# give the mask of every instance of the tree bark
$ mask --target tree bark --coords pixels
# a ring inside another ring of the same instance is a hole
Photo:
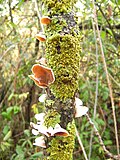
[[[53,71],[55,76],[55,82],[51,85],[47,91],[48,96],[45,104],[46,110],[45,122],[44,123],[46,127],[50,127],[50,126],[54,128],[57,123],[61,125],[62,128],[66,129],[69,133],[69,137],[57,136],[47,138],[47,147],[45,150],[45,159],[54,160],[73,160],[73,154],[75,135],[75,126],[74,121],[75,109],[74,104],[75,98],[75,94],[78,88],[79,61],[80,57],[79,56],[80,52],[78,27],[72,10],[73,6],[76,1],[74,0],[62,0],[58,1],[54,0],[43,0],[44,5],[46,13],[51,19],[51,23],[45,27],[45,33],[47,37],[46,46],[46,51],[45,53],[48,65]]]

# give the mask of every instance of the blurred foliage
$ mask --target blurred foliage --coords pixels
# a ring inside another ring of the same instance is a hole
[[[1,0],[0,3],[0,52],[0,122],[0,160],[24,160],[42,159],[42,149],[32,145],[35,137],[32,137],[29,125],[30,121],[34,121],[34,114],[42,111],[43,106],[38,102],[38,98],[42,91],[42,90],[35,86],[28,76],[31,72],[31,67],[35,62],[35,60],[40,58],[43,53],[44,46],[40,45],[36,39],[35,41],[35,35],[40,29],[40,23],[35,10],[34,1],[28,0]],[[107,148],[114,154],[116,154],[116,149],[113,118],[108,86],[101,56],[99,44],[98,45],[98,70],[96,66],[96,53],[95,42],[96,40],[94,36],[92,20],[93,14],[93,7],[90,0],[85,1],[79,0],[75,8],[75,11],[78,16],[78,24],[80,29],[81,37],[82,37],[80,41],[82,49],[81,57],[80,61],[81,65],[80,70],[79,89],[80,97],[85,105],[89,107],[89,112],[92,118],[93,117],[96,87],[96,76],[98,72],[98,91],[97,112],[95,122],[95,124],[98,129]],[[119,118],[120,110],[120,92],[119,94],[120,86],[120,45],[119,47],[120,39],[120,1],[114,0],[96,0],[98,20],[106,61],[108,68],[110,79],[112,83],[113,93],[115,104],[118,127],[118,135],[120,135],[120,116]],[[89,153],[89,144],[91,132],[92,129],[85,117],[76,120],[76,123],[79,133],[87,154]],[[93,136],[93,142],[91,160],[103,160],[108,158],[105,156],[96,136]],[[76,138],[76,144],[74,152],[74,160],[85,160],[81,149]],[[39,8],[41,9],[40,4],[39,2]],[[120,136],[119,137],[120,142]]]

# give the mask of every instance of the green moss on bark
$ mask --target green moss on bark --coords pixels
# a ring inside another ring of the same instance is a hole
[[[54,97],[59,98],[62,100],[66,100],[67,98],[71,98],[73,97],[75,92],[78,87],[78,81],[79,63],[79,52],[80,48],[79,46],[79,42],[77,38],[72,36],[73,35],[66,35],[62,36],[58,34],[52,36],[47,40],[46,47],[46,57],[48,60],[48,64],[53,70],[55,76],[55,80],[54,84],[50,86],[52,93],[56,96]]]
[[[46,115],[44,120],[44,124],[48,129],[50,126],[54,128],[57,123],[60,123],[60,114],[54,110],[49,110]]]
[[[47,11],[51,10],[49,11],[53,14],[58,14],[63,12],[66,13],[70,11],[73,7],[74,3],[78,2],[75,0],[59,0],[61,1],[55,0],[42,0],[44,3],[47,9]]]
[[[49,148],[47,150],[48,154],[50,154],[48,158],[46,159],[49,160],[70,160],[74,159],[71,157],[73,157],[72,155],[74,147],[74,143],[75,139],[74,141],[75,133],[75,126],[74,122],[70,123],[69,123],[67,127],[67,129],[70,134],[68,137],[60,137],[58,136],[53,138],[49,144]]]
[[[74,106],[74,99],[75,93],[78,87],[79,62],[80,58],[80,44],[78,36],[79,36],[78,31],[77,24],[75,20],[74,15],[72,11],[73,6],[76,0],[41,0],[44,4],[45,8],[44,13],[51,18],[51,23],[45,27],[45,33],[47,37],[46,48],[45,52],[48,65],[53,71],[55,76],[55,82],[49,86],[50,92],[48,98],[46,102],[46,114],[44,123],[46,127],[55,126],[58,122],[65,130],[66,128],[70,135],[67,137],[62,137],[56,136],[47,138],[46,143],[47,143],[46,156],[45,160],[72,160],[73,155],[72,157],[74,146],[75,132],[75,128],[73,120],[75,111]],[[51,103],[51,99],[53,100]]]

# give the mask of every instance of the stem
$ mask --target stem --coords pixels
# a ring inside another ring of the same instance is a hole
[[[36,7],[37,14],[39,18],[40,21],[41,17],[38,6],[37,0],[34,0],[35,4],[35,9]],[[44,28],[42,24],[40,23],[41,24],[41,28],[42,32],[44,32]]]
[[[101,53],[104,66],[105,74],[106,72],[106,77],[107,81],[110,94],[110,96],[112,108],[113,117],[114,123],[115,136],[116,140],[117,152],[119,155],[119,144],[118,137],[117,124],[115,112],[115,108],[114,103],[113,96],[111,83],[109,77],[109,73],[108,72],[106,63],[104,54],[103,47],[100,35],[100,30],[99,32],[97,17],[96,12],[96,8],[94,0],[92,0],[93,5],[94,9],[94,19],[97,31],[99,44],[100,44]]]
[[[94,108],[93,119],[95,119],[96,115],[97,106],[98,96],[98,75],[99,77],[98,70],[98,47],[97,42],[96,38],[97,40],[96,35],[95,25],[92,18],[92,23],[94,35],[95,40],[96,54],[96,84],[95,99]],[[90,160],[90,159],[92,152],[92,147],[93,133],[93,129],[92,129],[90,138],[90,142],[89,155],[89,160]]]
[[[9,9],[9,14],[11,19],[11,23],[14,24],[12,12],[11,4],[11,0],[8,1]],[[14,34],[16,34],[16,31],[14,26],[13,25]]]
[[[118,155],[114,155],[106,149],[106,148],[100,135],[95,125],[87,113],[86,116],[89,122],[92,126],[95,132],[96,136],[97,136],[101,146],[108,157],[109,156],[111,158],[115,159],[116,160],[120,160],[120,154]]]
[[[75,129],[76,135],[78,139],[78,141],[80,145],[84,155],[85,159],[86,160],[88,160],[87,155],[85,151],[84,147],[81,140],[77,129],[75,125]]]

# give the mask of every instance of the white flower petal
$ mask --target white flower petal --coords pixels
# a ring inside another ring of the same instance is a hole
[[[42,136],[40,137],[39,137],[35,139],[35,143],[32,144],[38,146],[45,148],[46,148],[45,141],[44,142],[44,137]]]
[[[56,129],[61,128],[61,126],[57,123],[54,128]]]
[[[39,98],[39,101],[43,103],[44,102],[45,102],[47,95],[46,94],[42,94]]]
[[[88,112],[88,107],[84,106],[78,106],[80,107],[76,108],[76,112],[75,117],[77,117],[75,118],[80,117],[84,115]]]
[[[41,114],[36,114],[35,117],[38,121],[43,121],[44,119],[45,113],[39,113]]]
[[[83,104],[83,103],[79,98],[75,97],[75,106],[82,106]]]
[[[30,122],[30,126],[35,129],[38,130],[39,128],[41,126],[32,122]]]
[[[49,134],[47,132],[47,127],[43,125],[39,125],[38,131],[42,134],[47,135],[45,136],[49,137]]]
[[[39,133],[37,130],[33,129],[32,130],[32,134],[34,135],[38,135]]]
[[[32,127],[38,131],[38,132],[47,136],[48,138],[49,136],[49,134],[47,132],[47,127],[43,125],[41,125],[35,124],[31,122],[30,124],[31,126]]]
[[[53,130],[54,129],[50,126],[47,130],[47,134],[48,133],[52,134]]]

